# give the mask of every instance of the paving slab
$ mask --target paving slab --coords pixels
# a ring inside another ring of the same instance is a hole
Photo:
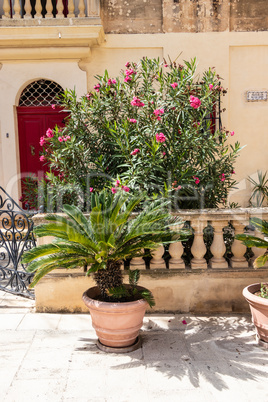
[[[44,402],[173,402],[215,402],[241,400],[250,402],[257,399],[268,402],[268,350],[256,345],[255,332],[249,315],[222,315],[200,316],[188,314],[168,314],[146,315],[141,332],[142,347],[134,352],[123,354],[107,354],[96,348],[97,337],[91,325],[90,314],[40,314],[34,312],[34,305],[26,299],[22,300],[8,295],[3,296],[0,291],[0,402],[11,402],[37,401]]]

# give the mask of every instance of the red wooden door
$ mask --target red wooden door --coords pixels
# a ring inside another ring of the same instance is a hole
[[[65,124],[65,118],[68,114],[57,109],[53,109],[50,107],[17,107],[19,141],[20,163],[20,170],[23,178],[31,173],[40,178],[43,177],[47,167],[39,159],[42,148],[40,145],[40,137],[45,135],[47,128],[53,128],[57,125],[62,128]]]

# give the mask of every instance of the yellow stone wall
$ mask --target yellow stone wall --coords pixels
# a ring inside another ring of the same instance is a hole
[[[244,269],[239,271],[233,272],[231,270],[188,272],[160,270],[151,270],[147,272],[142,271],[139,285],[146,287],[153,293],[156,303],[155,307],[148,311],[155,312],[208,313],[249,312],[249,308],[248,304],[242,295],[242,289],[252,283],[256,283],[267,280],[267,270],[258,270],[258,272],[252,270]],[[58,269],[57,273],[49,274],[38,283],[35,288],[36,300],[36,312],[55,312],[86,313],[88,311],[82,300],[82,295],[84,291],[95,285],[91,277],[85,277],[83,273],[60,273]]]

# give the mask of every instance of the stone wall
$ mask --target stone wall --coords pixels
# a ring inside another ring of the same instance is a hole
[[[234,31],[266,31],[268,26],[268,5],[267,0],[175,0],[137,0],[134,2],[119,0],[101,0],[101,15],[104,27],[106,33],[133,33],[187,32],[222,32],[227,30]]]

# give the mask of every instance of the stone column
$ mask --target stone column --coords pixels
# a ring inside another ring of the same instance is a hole
[[[228,225],[228,221],[213,221],[212,224],[214,231],[214,236],[212,244],[210,250],[213,255],[213,256],[210,260],[210,264],[211,268],[220,268],[218,269],[224,268],[228,268],[228,264],[224,257],[223,257],[225,253],[226,249],[223,237],[223,228]]]
[[[233,255],[231,259],[230,264],[232,268],[246,268],[248,267],[248,263],[244,255],[247,249],[247,247],[240,241],[236,239],[235,238],[231,248]],[[235,231],[235,235],[242,234],[244,233],[244,228],[246,224],[245,222],[237,220],[231,221]]]
[[[207,250],[204,242],[203,235],[203,230],[207,223],[201,220],[198,219],[196,220],[191,221],[191,225],[195,232],[194,233],[194,239],[191,251],[193,255],[193,259],[191,261],[191,268],[194,269],[207,269],[207,263],[205,259],[206,258],[203,258],[206,253]]]
[[[166,268],[166,264],[163,258],[162,257],[164,253],[164,246],[162,245],[156,249],[152,251],[151,252],[152,257],[153,257],[150,262],[150,269],[164,269]]]

